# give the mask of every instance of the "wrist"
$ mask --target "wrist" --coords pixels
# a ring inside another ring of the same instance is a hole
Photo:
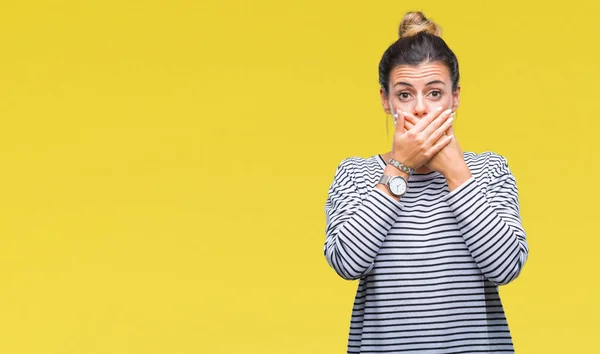
[[[392,157],[388,159],[389,160],[385,162],[389,165],[391,165],[402,172],[405,173],[410,176],[413,172],[414,174],[414,169],[410,166],[405,165],[404,163],[398,160],[394,157],[392,152]]]
[[[388,163],[385,168],[383,174],[386,175],[400,176],[404,178],[407,182],[408,180],[410,175],[407,173],[400,170],[392,165]]]
[[[406,193],[408,185],[406,176],[403,176],[402,173],[393,172],[387,173],[384,171],[379,180],[377,184],[377,188],[383,189],[396,200],[398,200]]]
[[[455,189],[473,176],[472,175],[470,170],[464,161],[462,163],[457,165],[453,168],[443,172],[441,172],[444,176],[448,184],[449,190],[451,191]]]
[[[397,201],[400,201],[401,198],[396,196],[392,194],[388,187],[382,184],[378,184],[374,187],[379,189],[382,191],[392,198]]]

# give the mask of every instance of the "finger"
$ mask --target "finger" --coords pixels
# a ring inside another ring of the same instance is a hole
[[[450,117],[452,113],[452,109],[448,109],[446,110],[445,110],[436,117],[423,131],[423,133],[427,136],[429,136],[447,121]]]
[[[453,135],[453,133],[449,133],[448,130],[451,129],[453,120],[454,118],[452,114],[450,118],[449,118],[437,129],[427,138],[427,143],[432,145],[436,142],[443,136],[447,134],[448,135]]]
[[[405,117],[405,121],[407,121],[414,125],[420,120],[411,114],[406,112],[403,112],[403,113]]]
[[[412,129],[414,126],[415,125],[411,123],[407,120],[405,120],[405,130],[407,130],[407,131]]]
[[[444,135],[439,140],[431,149],[431,155],[429,156],[435,156],[435,155],[449,144],[451,143],[454,138],[454,135]]]
[[[420,132],[426,129],[432,121],[439,116],[442,112],[443,107],[441,106],[436,109],[425,116],[425,117],[421,119],[415,124],[415,128],[416,132]]]
[[[454,135],[453,124],[452,124],[447,131],[448,135]],[[451,117],[454,118],[454,117],[455,116]]]
[[[396,132],[398,132],[401,134],[405,132],[405,126],[404,128],[405,121],[404,116],[400,110],[398,109],[394,115],[394,116],[397,120],[396,121]]]

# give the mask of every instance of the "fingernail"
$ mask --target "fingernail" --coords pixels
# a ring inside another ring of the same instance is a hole
[[[450,109],[448,109],[443,112],[444,113],[450,113],[453,111]]]
[[[394,114],[393,115],[394,118],[398,118],[398,114],[396,113]]]
[[[438,111],[443,109],[443,106],[439,106],[437,109]]]
[[[453,112],[450,117],[451,117],[451,120],[453,120],[455,116],[455,112]]]
[[[452,117],[447,120],[451,123],[452,122],[454,118]]]

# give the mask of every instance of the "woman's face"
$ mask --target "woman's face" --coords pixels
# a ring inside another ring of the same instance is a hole
[[[442,106],[444,110],[450,108],[455,112],[458,107],[460,96],[460,87],[453,93],[449,71],[445,65],[439,62],[433,62],[416,66],[408,65],[403,65],[395,67],[391,70],[388,90],[389,94],[386,96],[384,91],[380,88],[380,94],[384,111],[389,114],[395,113],[396,109],[409,113],[418,118],[422,118],[440,106]]]

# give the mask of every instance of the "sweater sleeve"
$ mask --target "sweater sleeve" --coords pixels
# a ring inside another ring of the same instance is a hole
[[[444,197],[455,215],[469,251],[485,277],[491,282],[497,285],[505,285],[518,277],[528,257],[528,246],[525,232],[522,225],[519,208],[518,191],[515,178],[509,169],[506,158],[497,154],[489,161],[488,172],[489,184],[485,192],[473,176]]]
[[[363,277],[373,269],[375,258],[385,238],[401,211],[402,204],[380,189],[373,187],[364,198],[360,196],[354,176],[354,170],[352,164],[352,158],[346,158],[337,167],[333,181],[330,186],[325,204],[326,225],[325,232],[326,238],[323,250],[328,263],[343,279],[354,280]]]

